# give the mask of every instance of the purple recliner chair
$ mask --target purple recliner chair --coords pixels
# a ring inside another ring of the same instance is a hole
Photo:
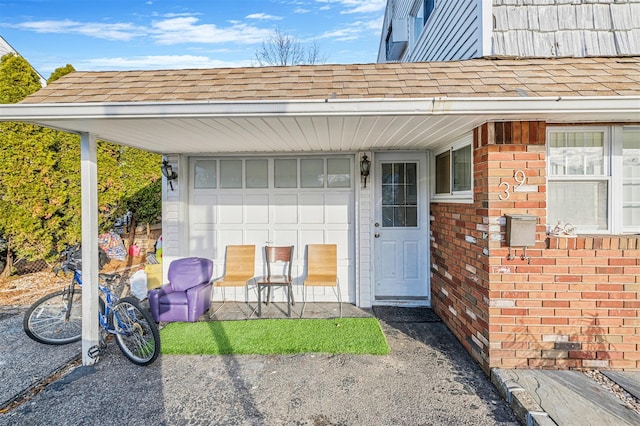
[[[151,290],[148,295],[152,316],[156,322],[194,322],[210,308],[212,287],[211,280],[213,273],[213,261],[203,258],[191,257],[176,260],[170,263],[168,274],[169,282],[158,289]]]

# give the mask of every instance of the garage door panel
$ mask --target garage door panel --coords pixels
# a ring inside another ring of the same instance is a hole
[[[325,243],[332,244],[337,244],[338,248],[338,258],[348,258],[349,238],[348,234],[347,229],[330,229],[325,231]]]
[[[243,199],[242,195],[233,195],[229,194],[218,197],[218,211],[219,223],[223,225],[234,224],[243,224]]]
[[[324,210],[324,194],[303,194],[299,196],[300,224],[323,224],[325,219]]]
[[[278,224],[298,224],[298,216],[297,207],[298,197],[294,194],[277,194],[272,197],[273,208],[272,206],[273,214],[273,223]]]
[[[251,194],[244,197],[244,205],[245,223],[250,224],[269,224],[269,195],[255,195]]]
[[[300,236],[299,241],[300,247],[299,252],[305,250],[307,244],[321,244],[325,243],[325,231],[321,229],[314,230],[310,229],[301,229],[300,232]]]
[[[219,229],[217,235],[218,233],[218,238],[216,244],[220,247],[224,247],[227,245],[240,245],[245,244],[244,239],[244,233],[243,229],[239,228],[235,229],[230,229]]]
[[[212,224],[217,222],[216,208],[217,202],[217,197],[214,195],[204,195],[198,198],[197,202],[191,205],[190,210],[192,224]]]
[[[244,240],[243,244],[254,244],[258,247],[265,246],[270,237],[268,229],[244,229]]]
[[[343,192],[342,193],[328,194],[325,197],[325,209],[328,224],[351,224],[351,204],[350,200],[352,193]]]
[[[289,245],[298,246],[298,239],[299,229],[272,229],[271,235],[269,239],[264,241],[270,241],[270,244],[280,246],[291,246]]]
[[[192,256],[195,256],[209,258],[214,258],[217,256],[216,249],[216,232],[211,225],[196,225],[191,228],[191,230],[189,238],[190,252]]]

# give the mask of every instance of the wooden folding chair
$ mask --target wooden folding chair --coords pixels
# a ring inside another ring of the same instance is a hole
[[[213,287],[221,287],[223,294],[223,306],[226,300],[224,290],[227,287],[244,287],[245,291],[245,303],[248,303],[248,282],[254,280],[255,260],[255,245],[227,245],[226,250],[224,276],[213,282]],[[216,311],[217,312],[222,306],[222,304]]]
[[[305,308],[308,288],[321,286],[328,287],[332,287],[337,296],[339,305],[339,314],[342,318],[342,305],[339,281],[337,270],[337,244],[311,244],[307,246],[307,276],[303,283],[303,295],[304,301],[300,317],[302,317]]]

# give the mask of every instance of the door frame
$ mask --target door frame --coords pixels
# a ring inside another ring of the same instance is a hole
[[[387,151],[383,152],[374,152],[372,161],[373,177],[371,184],[371,221],[370,225],[371,245],[371,256],[373,260],[371,271],[371,304],[388,306],[431,306],[431,260],[430,221],[430,157],[428,151]],[[414,232],[421,233],[424,243],[424,253],[425,259],[422,263],[424,282],[426,289],[426,297],[415,298],[409,297],[388,298],[383,300],[376,300],[376,287],[378,270],[376,263],[378,252],[375,235],[380,230],[374,226],[378,217],[378,211],[381,200],[380,188],[381,172],[381,161],[395,161],[392,157],[399,157],[399,162],[409,158],[418,160],[422,167],[418,166],[418,197],[422,197],[424,205],[424,211],[418,211],[419,223],[422,223],[422,227]]]

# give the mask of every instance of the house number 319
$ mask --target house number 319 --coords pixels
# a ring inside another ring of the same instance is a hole
[[[516,184],[512,186],[509,182],[503,181],[499,184],[499,187],[501,192],[498,196],[500,200],[507,200],[510,198],[511,192],[515,192],[519,190],[520,187],[524,184],[526,180],[526,176],[523,170],[516,170],[513,177]]]

